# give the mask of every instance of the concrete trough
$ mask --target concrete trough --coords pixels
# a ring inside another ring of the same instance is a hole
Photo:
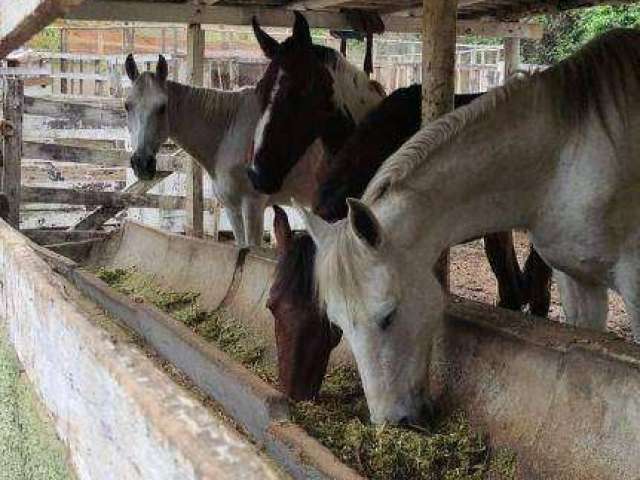
[[[608,335],[578,330],[559,324],[531,318],[453,297],[447,310],[445,342],[439,351],[445,360],[432,379],[444,408],[463,408],[475,426],[487,432],[494,446],[508,446],[518,453],[520,479],[637,479],[640,471],[640,348]],[[202,303],[209,308],[225,307],[261,336],[273,342],[272,318],[264,306],[275,263],[269,255],[243,252],[228,245],[177,236],[130,222],[107,238],[90,243],[57,245],[54,250],[64,253],[79,263],[45,252],[48,262],[79,290],[143,337],[147,343],[220,403],[227,412],[295,478],[358,478],[355,472],[344,465],[298,427],[286,421],[289,416],[287,402],[280,394],[211,345],[201,341],[182,325],[153,308],[133,303],[89,274],[78,269],[78,265],[117,267],[137,266],[140,270],[153,273],[164,286],[181,290],[196,290],[202,293]],[[341,344],[338,357],[349,361],[349,350]]]

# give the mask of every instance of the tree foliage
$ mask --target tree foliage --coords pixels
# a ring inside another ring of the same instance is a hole
[[[629,4],[631,5],[601,6],[565,12],[560,14],[542,16],[540,19],[544,26],[544,35],[540,42],[529,41],[523,43],[523,55],[525,63],[542,64],[553,64],[572,54],[585,43],[599,34],[616,27],[640,27],[640,4]]]

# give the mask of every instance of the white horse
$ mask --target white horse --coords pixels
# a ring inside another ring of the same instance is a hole
[[[126,61],[126,73],[134,84],[126,100],[127,120],[133,151],[131,164],[137,177],[144,180],[153,178],[156,172],[156,154],[163,143],[170,138],[197,160],[212,178],[215,195],[226,209],[238,246],[260,245],[263,232],[264,210],[267,205],[289,201],[292,197],[307,205],[311,204],[313,193],[312,183],[315,169],[323,162],[324,154],[319,141],[312,145],[302,159],[287,176],[282,191],[270,196],[259,193],[252,187],[246,174],[246,161],[251,158],[251,147],[255,128],[261,113],[258,97],[254,88],[246,88],[232,92],[192,87],[167,80],[168,69],[164,57],[160,56],[155,73],[147,72],[140,74],[133,57],[129,55]]]
[[[315,275],[319,298],[332,321],[341,327],[356,358],[373,422],[416,421],[425,400],[431,345],[441,326],[445,297],[430,268],[444,249],[470,238],[516,228],[527,229],[539,254],[556,270],[568,323],[604,331],[607,313],[607,290],[612,288],[623,296],[636,339],[640,339],[640,31],[618,29],[603,35],[566,60],[544,72],[499,88],[422,129],[386,161],[368,186],[362,202],[351,200],[348,218],[338,224],[330,224],[302,209],[306,222],[318,250]]]

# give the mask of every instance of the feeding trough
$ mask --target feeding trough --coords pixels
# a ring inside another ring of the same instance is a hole
[[[265,305],[275,263],[269,252],[247,252],[225,244],[170,234],[129,221],[122,228],[99,240],[60,244],[41,250],[3,224],[0,230],[0,239],[5,267],[2,280],[7,302],[4,313],[19,354],[32,359],[22,362],[47,403],[46,379],[38,374],[49,352],[36,347],[48,337],[37,333],[59,319],[51,313],[60,308],[76,309],[76,295],[59,293],[57,305],[49,306],[45,296],[32,304],[42,306],[37,315],[26,315],[25,291],[34,297],[45,294],[29,285],[24,269],[43,264],[39,256],[45,258],[51,270],[46,273],[59,284],[61,292],[74,290],[140,336],[148,347],[183,373],[207,395],[213,398],[232,419],[294,478],[358,478],[357,474],[298,426],[290,422],[291,414],[289,404],[282,394],[176,320],[146,303],[138,303],[113,290],[90,272],[98,268],[136,268],[154,276],[158,283],[170,289],[200,291],[199,302],[208,309],[225,308],[268,346],[267,355],[273,362],[275,354],[272,318]],[[487,432],[493,446],[508,446],[518,454],[518,478],[634,479],[640,469],[640,348],[608,335],[586,332],[543,320],[533,321],[523,316],[453,297],[447,311],[447,334],[433,380],[445,410],[463,409],[475,427]],[[334,353],[332,362],[352,362],[348,349],[342,343]],[[191,417],[188,411],[168,422],[176,428]],[[33,347],[25,347],[25,331],[30,330]],[[86,431],[82,441],[91,442],[92,432]],[[61,409],[57,413],[61,420],[69,413]],[[103,398],[77,400],[104,402]],[[29,257],[31,264],[20,260]]]

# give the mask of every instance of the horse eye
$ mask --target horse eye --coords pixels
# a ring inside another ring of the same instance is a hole
[[[394,318],[395,313],[395,309],[387,315],[377,320],[376,322],[379,328],[383,331],[385,331],[391,324]]]
[[[166,105],[161,105],[163,106],[159,107],[158,112],[159,115],[164,115],[166,111]]]
[[[125,102],[124,107],[127,112],[129,112],[131,110],[131,106],[129,102]]]

